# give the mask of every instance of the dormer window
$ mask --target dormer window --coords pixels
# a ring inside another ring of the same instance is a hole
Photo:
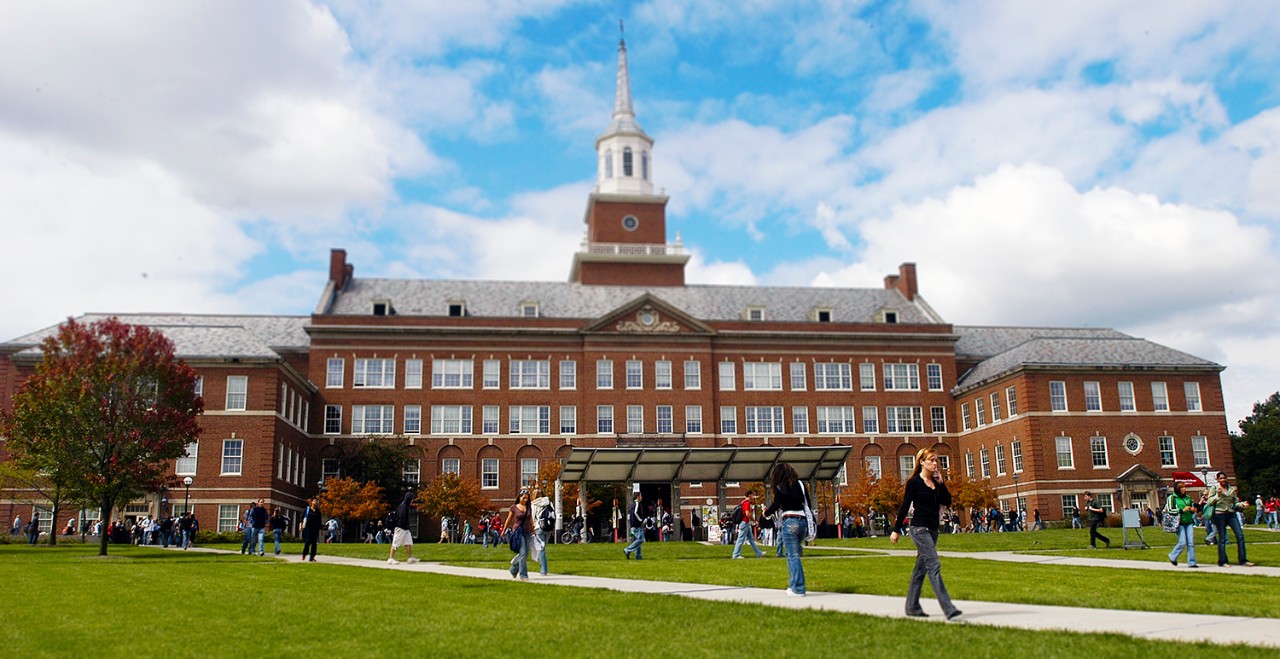
[[[820,323],[828,323],[832,322],[832,310],[828,308],[815,308],[813,312],[813,320]]]
[[[395,311],[390,301],[385,299],[381,299],[377,300],[374,300],[372,306],[372,312],[374,316],[386,316],[395,315]]]
[[[447,315],[450,317],[462,317],[467,315],[465,301],[450,301],[447,306]]]
[[[749,321],[761,321],[765,320],[765,309],[762,307],[748,307],[746,311],[746,319]]]
[[[625,147],[623,151],[623,175],[626,177],[633,177],[633,150],[629,147]]]
[[[540,316],[540,308],[538,302],[523,302],[520,307],[520,316],[527,318],[535,318]]]
[[[896,311],[883,311],[883,322],[887,324],[896,324],[898,321],[898,315]]]

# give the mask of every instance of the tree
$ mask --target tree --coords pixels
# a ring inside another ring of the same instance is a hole
[[[382,438],[370,436],[366,438],[341,458],[342,472],[345,476],[360,482],[374,482],[383,489],[388,503],[397,504],[405,491],[413,486],[404,482],[404,470],[406,461],[410,458],[409,448],[403,438]]]
[[[161,333],[148,327],[127,324],[114,317],[85,326],[71,318],[39,346],[44,357],[13,398],[13,408],[0,419],[0,430],[9,437],[8,447],[18,465],[38,472],[67,491],[68,498],[94,502],[99,508],[104,529],[98,555],[107,555],[108,527],[114,507],[158,488],[172,478],[165,473],[170,461],[184,455],[186,445],[198,437],[203,402],[195,393],[196,373],[175,356],[172,343]]]
[[[322,511],[329,516],[338,518],[344,522],[351,521],[360,522],[382,518],[388,510],[388,506],[383,500],[384,492],[381,486],[373,482],[360,482],[352,478],[340,477],[326,480],[324,490],[320,495],[318,502]]]
[[[967,514],[974,509],[986,509],[996,504],[997,496],[991,485],[990,479],[971,479],[953,471],[951,479],[947,480],[947,487],[952,495],[952,509]]]
[[[56,482],[43,473],[22,466],[11,460],[0,464],[0,491],[10,491],[14,499],[21,497],[26,503],[48,502],[51,519],[51,531],[48,538],[49,545],[57,545],[58,531],[62,527],[58,524],[59,514],[67,504],[82,507],[94,503],[68,499],[68,489],[64,483]],[[63,477],[70,474],[58,474]]]
[[[468,479],[464,480],[454,473],[444,473],[419,490],[415,503],[417,509],[431,517],[443,518],[468,519],[477,517],[482,513],[492,510],[493,504],[482,492],[479,481]]]
[[[1241,500],[1248,500],[1257,493],[1273,495],[1280,491],[1280,392],[1271,394],[1265,401],[1254,403],[1253,412],[1239,423],[1240,435],[1232,435],[1231,442],[1234,463],[1237,471],[1236,480]]]

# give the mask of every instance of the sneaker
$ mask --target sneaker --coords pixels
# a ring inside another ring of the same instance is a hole
[[[413,557],[409,557],[406,562],[411,564],[420,562],[419,561],[419,559]]]
[[[764,557],[764,553],[762,552],[758,552],[756,555],[757,558],[762,558]]]
[[[629,551],[625,549],[623,550],[624,554],[627,560],[630,560],[631,556]]]
[[[743,559],[743,556],[739,555],[735,555],[737,556],[732,556],[733,559]]]
[[[388,564],[398,564],[398,563],[395,558],[390,558],[386,560]]]
[[[962,611],[958,609],[955,609],[946,615],[947,620],[952,620],[962,615]]]
[[[923,618],[927,618],[928,614],[923,611],[919,611],[915,612],[906,612],[905,616],[912,617]]]
[[[788,587],[785,591],[788,596],[800,597],[804,597],[806,593],[799,593]]]
[[[1190,564],[1186,567],[1193,568],[1197,568],[1199,567],[1198,564]]]
[[[1240,564],[1243,566],[1252,567],[1256,566],[1253,562],[1246,561]]]
[[[1176,559],[1170,559],[1170,563],[1174,566],[1178,566],[1176,565],[1178,564]]]

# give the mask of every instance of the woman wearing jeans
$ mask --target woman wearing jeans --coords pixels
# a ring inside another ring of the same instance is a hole
[[[1236,488],[1228,485],[1228,475],[1224,472],[1217,472],[1217,485],[1208,489],[1208,493],[1205,499],[1206,511],[1212,509],[1218,549],[1218,566],[1223,567],[1229,565],[1226,552],[1227,528],[1231,528],[1236,538],[1238,563],[1243,566],[1254,566],[1247,559],[1242,528],[1236,511],[1239,500]]]
[[[513,578],[518,578],[523,581],[528,581],[528,559],[532,538],[533,529],[530,496],[528,491],[521,491],[518,496],[517,501],[510,509],[503,526],[514,534],[520,534],[521,538],[519,550],[510,562],[510,572]]]
[[[926,447],[917,452],[915,469],[906,484],[903,502],[900,506],[891,541],[896,544],[900,536],[907,514],[911,510],[911,527],[907,530],[917,549],[917,560],[910,580],[906,603],[906,615],[913,617],[928,617],[920,605],[920,594],[926,574],[947,619],[952,620],[963,613],[951,602],[941,576],[939,559],[936,550],[940,508],[951,504],[951,496],[945,485],[941,474],[937,469],[937,452]]]
[[[789,576],[787,594],[794,596],[805,596],[805,580],[801,558],[803,542],[807,535],[807,524],[805,512],[807,497],[804,489],[793,467],[785,462],[774,466],[771,475],[773,502],[763,514],[767,517],[781,510],[781,520],[778,532],[779,547],[784,547]]]
[[[1188,568],[1197,568],[1194,539],[1195,519],[1195,506],[1191,497],[1185,493],[1185,485],[1179,481],[1175,481],[1173,493],[1169,495],[1165,507],[1166,511],[1180,511],[1180,524],[1177,531],[1177,542],[1169,556],[1170,562],[1175,565],[1185,546],[1187,553]]]

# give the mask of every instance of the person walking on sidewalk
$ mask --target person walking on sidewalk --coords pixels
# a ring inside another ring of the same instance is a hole
[[[762,558],[764,553],[757,546],[752,528],[753,518],[753,507],[751,495],[747,495],[735,511],[734,517],[738,518],[737,531],[737,537],[732,554],[732,559],[742,559],[741,553],[744,542],[749,543],[757,558]]]
[[[302,559],[315,562],[316,551],[323,523],[320,511],[318,507],[318,499],[314,498],[309,500],[308,505],[303,513],[300,524],[300,529],[303,542]]]
[[[419,559],[412,557],[413,545],[413,540],[410,529],[410,516],[412,503],[415,491],[411,490],[406,492],[395,513],[395,525],[388,563],[396,565],[395,553],[402,545],[406,550],[407,563],[417,563]]]
[[[789,575],[787,595],[803,597],[806,593],[805,577],[801,560],[803,544],[808,536],[808,525],[806,512],[807,502],[807,494],[794,469],[789,463],[781,462],[773,467],[770,478],[773,495],[773,503],[764,511],[764,516],[771,516],[777,512],[781,514],[778,532],[779,548],[785,547],[785,554]]]
[[[1193,500],[1185,491],[1185,485],[1180,481],[1174,481],[1174,491],[1169,496],[1165,505],[1166,511],[1180,511],[1180,522],[1177,532],[1177,543],[1169,554],[1169,561],[1176,566],[1184,547],[1186,548],[1188,568],[1198,568],[1195,552],[1194,536],[1195,522],[1195,505]]]
[[[542,489],[535,487],[533,491],[532,508],[532,518],[535,529],[533,536],[533,551],[539,565],[539,573],[544,576],[548,575],[547,540],[554,531],[554,510],[552,501],[545,494]],[[547,523],[551,525],[547,529]]]
[[[938,469],[937,452],[930,448],[924,448],[917,452],[915,469],[906,484],[904,495],[890,539],[895,545],[904,530],[909,534],[917,549],[917,559],[910,579],[906,602],[906,615],[913,617],[928,617],[920,605],[920,595],[926,575],[947,619],[951,620],[963,614],[951,601],[942,578],[936,547],[939,532],[938,525],[940,509],[951,504],[951,496]],[[909,530],[903,528],[909,511],[911,523]]]
[[[642,546],[645,541],[644,517],[642,503],[642,496],[640,492],[636,492],[629,514],[629,524],[632,541],[623,551],[627,559],[631,559],[631,553],[634,552],[636,560],[642,560]]]
[[[1098,527],[1105,524],[1106,512],[1095,500],[1091,491],[1084,492],[1085,501],[1084,508],[1089,517],[1090,539],[1090,547],[1096,549],[1096,540],[1102,540],[1109,550],[1110,545],[1110,539],[1097,531]]]
[[[1218,563],[1219,567],[1229,565],[1226,550],[1226,531],[1229,525],[1236,538],[1238,563],[1243,566],[1254,566],[1247,559],[1242,527],[1236,512],[1240,504],[1236,487],[1229,486],[1227,473],[1219,471],[1217,475],[1217,484],[1209,489],[1205,500],[1206,511],[1212,508],[1212,515],[1216,533],[1218,552]]]
[[[510,561],[510,572],[513,578],[518,578],[522,581],[528,581],[528,558],[532,541],[533,525],[532,521],[533,517],[529,492],[522,490],[518,495],[516,503],[510,508],[504,522],[504,527],[508,529],[510,533],[519,537],[519,546],[514,557]]]

